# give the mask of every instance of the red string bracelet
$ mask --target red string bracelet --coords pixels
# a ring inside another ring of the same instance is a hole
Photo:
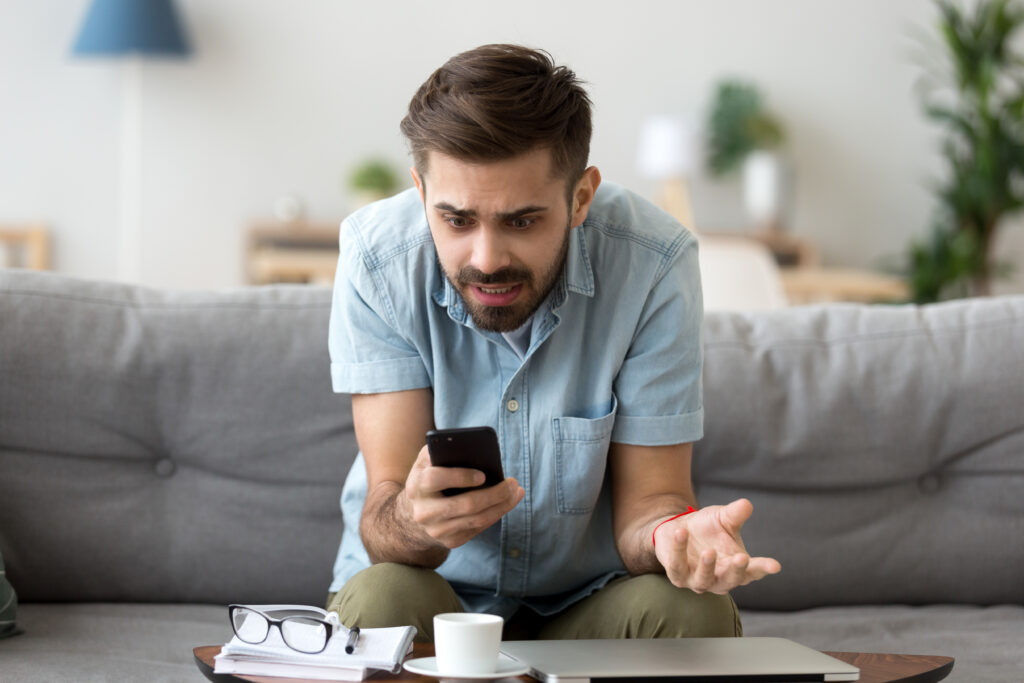
[[[656,540],[655,535],[658,528],[662,525],[666,523],[674,520],[678,518],[689,514],[698,511],[698,509],[691,506],[687,506],[687,510],[663,521],[657,525],[652,533],[652,544],[656,547]]]

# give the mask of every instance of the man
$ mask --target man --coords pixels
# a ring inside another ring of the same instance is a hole
[[[778,561],[748,556],[738,533],[753,509],[745,499],[684,514],[696,503],[689,476],[692,442],[702,437],[702,303],[695,240],[682,226],[631,193],[602,184],[599,170],[587,164],[591,132],[590,101],[571,70],[553,65],[548,54],[508,45],[488,45],[456,56],[435,72],[415,94],[401,128],[412,148],[414,189],[359,211],[344,222],[330,333],[334,390],[350,393],[360,452],[341,495],[345,526],[329,603],[344,623],[365,626],[414,624],[426,640],[432,639],[432,615],[444,611],[486,611],[506,617],[506,637],[578,638],[741,635],[741,625],[728,590],[780,570]],[[491,487],[445,498],[441,490],[483,483],[483,473],[469,469],[432,467],[424,442],[428,429],[485,425],[496,429],[507,480]]]

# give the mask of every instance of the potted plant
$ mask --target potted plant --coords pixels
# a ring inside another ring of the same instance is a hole
[[[996,261],[992,249],[999,226],[1024,205],[1024,58],[1011,46],[1013,36],[1024,22],[1024,9],[1014,0],[980,0],[969,15],[947,0],[935,0],[940,14],[939,29],[946,52],[947,69],[946,82],[926,83],[921,100],[927,116],[945,129],[941,150],[946,169],[945,177],[933,185],[938,204],[928,237],[912,242],[907,253],[908,281],[915,301],[920,303],[955,297],[990,294],[992,279],[1006,273],[1009,267]]]
[[[743,167],[744,203],[751,220],[762,229],[777,230],[781,228],[786,188],[786,167],[780,149],[785,137],[783,128],[779,120],[765,109],[761,95],[754,85],[733,80],[725,80],[717,86],[710,112],[707,166],[713,176],[722,176]]]
[[[360,203],[365,204],[387,197],[395,193],[399,187],[399,183],[397,175],[388,163],[380,159],[368,159],[355,167],[350,175],[349,184],[360,198]]]

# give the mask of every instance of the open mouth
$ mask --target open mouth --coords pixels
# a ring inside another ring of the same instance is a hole
[[[523,284],[515,284],[511,285],[494,286],[472,285],[470,287],[476,300],[480,303],[486,306],[506,306],[511,304],[518,296],[522,289]]]

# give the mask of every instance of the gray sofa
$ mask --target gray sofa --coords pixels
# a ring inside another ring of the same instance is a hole
[[[0,271],[0,554],[21,602],[16,619],[24,634],[0,641],[0,681],[202,681],[190,651],[198,645],[223,643],[229,636],[225,605],[230,602],[323,602],[343,522],[337,506],[341,483],[356,451],[348,397],[331,393],[325,340],[331,293],[323,287],[275,286],[216,292],[169,292],[20,271]],[[924,307],[818,306],[751,315],[709,313],[706,322],[706,436],[696,447],[695,476],[702,505],[748,496],[756,508],[745,534],[751,552],[779,557],[784,572],[735,592],[748,635],[781,635],[820,649],[950,655],[957,659],[950,681],[1024,681],[1024,296]]]

